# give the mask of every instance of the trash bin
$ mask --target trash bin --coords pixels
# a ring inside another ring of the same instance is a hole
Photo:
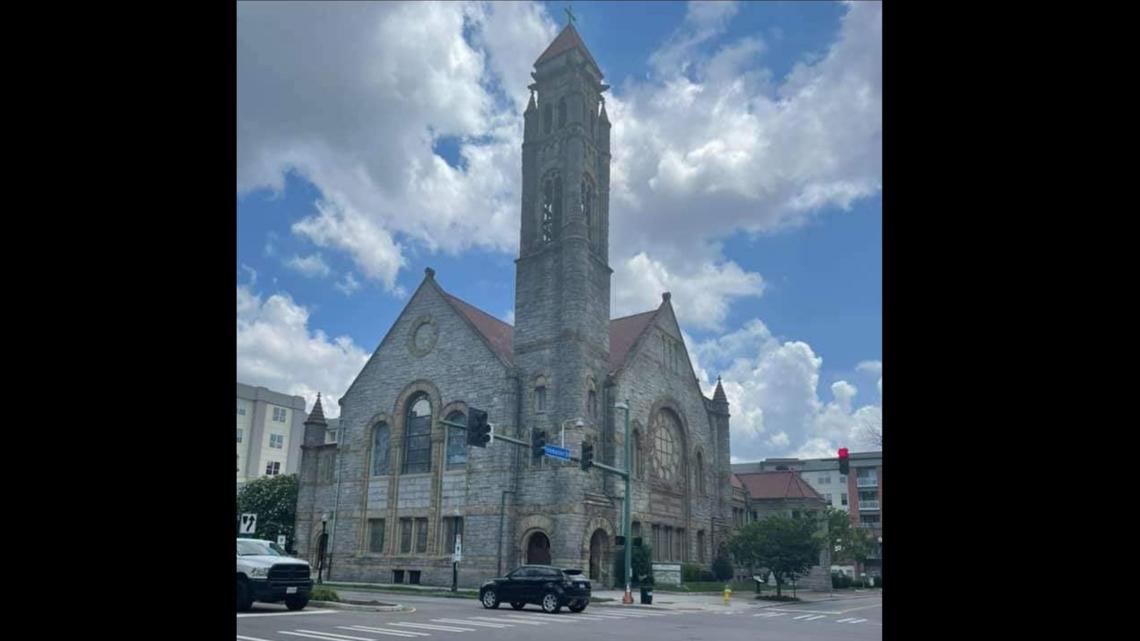
[[[640,602],[647,605],[652,604],[653,594],[652,587],[640,587]]]

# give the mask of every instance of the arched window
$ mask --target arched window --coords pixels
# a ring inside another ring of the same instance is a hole
[[[644,464],[643,455],[641,434],[639,430],[633,431],[632,453],[634,478],[641,479],[644,477]]]
[[[540,376],[535,380],[534,393],[534,410],[537,414],[546,412],[547,406],[547,381],[544,376]]]
[[[703,464],[703,454],[698,451],[695,458],[695,489],[700,496],[705,494],[704,466]]]
[[[376,425],[373,429],[372,470],[372,476],[378,476],[390,474],[390,429],[387,423],[381,422]]]
[[[558,108],[558,127],[561,128],[565,126],[567,117],[567,108],[565,96],[559,99]]]
[[[467,458],[466,431],[455,427],[448,426],[446,454],[446,470],[461,469],[466,465]],[[448,415],[447,420],[453,422],[466,425],[466,416],[462,412],[456,411]]]
[[[403,473],[408,474],[430,472],[431,468],[430,451],[431,447],[430,439],[431,427],[431,405],[426,395],[419,395],[408,402],[405,420],[405,439]]]
[[[653,456],[654,476],[667,481],[677,481],[680,477],[680,453],[682,445],[679,419],[670,410],[660,410],[656,416],[651,430],[653,441]]]
[[[580,207],[586,228],[588,240],[592,243],[596,236],[594,228],[594,186],[591,178],[587,175],[583,175],[580,190]]]
[[[596,420],[598,416],[598,407],[596,386],[593,378],[589,377],[587,380],[587,396],[586,409],[588,417],[594,420]]]
[[[552,124],[552,109],[550,103],[545,103],[543,111],[543,129],[545,134],[549,134],[551,132]]]
[[[541,208],[541,238],[543,243],[550,242],[553,238],[553,228],[554,224],[553,219],[554,197],[554,178],[553,176],[546,179],[544,183],[543,196],[543,202]]]

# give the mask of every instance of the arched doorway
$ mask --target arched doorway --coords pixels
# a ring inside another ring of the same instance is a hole
[[[538,531],[529,536],[526,553],[526,564],[549,565],[551,561],[550,546],[549,538],[542,531]]]
[[[609,542],[608,537],[605,531],[597,528],[591,537],[589,551],[589,577],[591,581],[596,581],[601,582],[603,578],[603,572],[608,566],[609,556]]]

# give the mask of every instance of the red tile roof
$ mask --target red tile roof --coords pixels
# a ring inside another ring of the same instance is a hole
[[[611,320],[609,329],[610,335],[610,345],[609,366],[610,372],[615,372],[623,367],[630,351],[638,339],[649,325],[658,310],[651,310],[639,314]]]
[[[513,363],[513,352],[512,347],[513,327],[499,319],[450,294],[443,293],[447,300],[472,323],[497,354],[509,363]],[[652,310],[638,314],[610,320],[610,346],[609,367],[611,372],[615,372],[623,366],[633,346],[649,325],[658,310]]]
[[[540,56],[533,65],[537,66],[546,61],[554,58],[566,52],[576,48],[580,49],[588,60],[600,71],[600,67],[596,63],[586,47],[580,36],[572,24],[568,24],[562,31]]]
[[[795,471],[772,471],[774,472],[741,473],[733,475],[743,483],[752,499],[812,498],[822,499],[821,495],[802,479],[799,473]]]
[[[734,487],[743,488],[745,487],[743,483],[736,474],[731,474],[731,485]]]
[[[447,300],[463,314],[467,317],[492,347],[494,351],[508,363],[513,362],[512,345],[513,327],[452,295],[444,293]]]

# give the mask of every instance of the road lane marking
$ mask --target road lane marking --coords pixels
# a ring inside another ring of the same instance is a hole
[[[353,641],[376,641],[367,637],[358,637],[336,633],[309,630],[297,629],[297,632],[309,633],[311,635],[320,635],[320,637],[334,641],[348,640]],[[396,636],[404,638],[415,638],[415,635],[409,632],[399,631],[384,631],[376,630],[372,633],[384,634],[390,636]]]
[[[855,624],[863,622],[868,620],[864,618],[860,618],[849,622]]]
[[[835,622],[839,623],[844,623],[856,620],[856,618],[854,617],[847,617],[849,618],[840,619]]]
[[[433,622],[463,625],[470,625],[495,628],[511,627],[515,624],[501,623],[490,623],[478,621],[472,621],[460,619],[442,618],[437,619],[432,619]]]
[[[503,617],[506,620],[516,620],[523,623],[526,623],[533,618],[526,615],[507,615]],[[550,617],[543,621],[546,623],[552,622],[573,624],[575,622],[570,619],[562,617]]]
[[[326,641],[343,641],[347,639],[356,639],[360,641],[376,641],[376,639],[360,637],[351,637],[321,633],[315,633],[311,631],[299,631],[295,632],[285,631],[279,631],[280,634],[284,634],[294,636],[306,637]]]
[[[497,618],[487,617],[469,617],[472,619],[494,623],[503,623],[504,617]],[[516,623],[531,625],[546,625],[545,622],[521,620],[517,620]]]
[[[442,631],[457,632],[476,631],[476,628],[466,628],[454,626],[449,626],[428,624],[408,622],[393,622],[388,625],[396,626]]]
[[[805,619],[811,616],[813,616],[809,614],[793,617],[796,620],[800,620]]]
[[[365,626],[337,626],[337,628],[342,629],[361,632],[401,632],[407,635],[418,636],[431,636],[431,633],[399,630],[393,630],[385,628],[380,628]]]
[[[236,614],[237,618],[276,616],[303,615],[331,613],[337,612],[333,610],[307,610],[305,611],[286,611],[276,612],[254,613],[242,613]]]
[[[239,635],[237,635],[237,639],[244,641],[267,641],[267,640],[251,637]]]
[[[811,621],[821,619],[826,617],[823,615],[815,615],[806,619],[807,621]]]

